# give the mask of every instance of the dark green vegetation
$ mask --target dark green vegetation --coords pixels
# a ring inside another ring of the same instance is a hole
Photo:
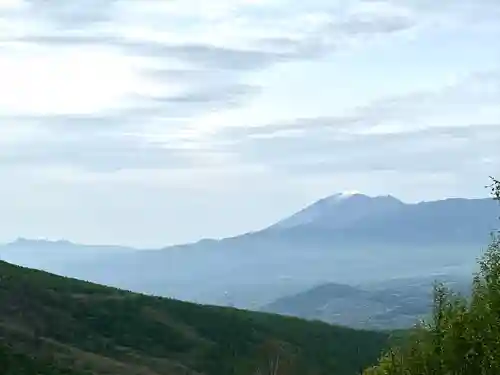
[[[128,375],[193,374],[254,374],[259,368],[265,373],[270,360],[280,359],[280,373],[347,375],[354,375],[375,362],[387,342],[387,334],[336,327],[318,322],[306,322],[298,319],[218,307],[205,306],[142,295],[53,275],[0,262],[0,374],[18,375],[29,374],[49,375],[70,374]]]
[[[493,238],[488,250],[479,262],[480,270],[474,278],[471,288],[471,297],[467,298],[441,285],[435,285],[433,313],[429,320],[416,328],[408,338],[400,337],[400,342],[381,358],[379,365],[365,371],[365,375],[496,375],[500,373],[500,231]],[[494,180],[492,190],[496,200],[500,200],[500,181]]]
[[[39,374],[43,375],[47,374],[54,375],[78,375],[79,372],[69,369],[58,367],[53,358],[38,359],[34,358],[30,355],[14,350],[3,340],[0,344],[0,374],[5,375],[26,375]]]

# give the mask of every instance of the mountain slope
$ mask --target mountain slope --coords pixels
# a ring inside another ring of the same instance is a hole
[[[464,295],[469,293],[470,278],[461,278],[454,280],[447,277],[436,277],[412,279],[392,280],[390,282],[377,284],[353,286],[331,283],[323,284],[297,294],[283,297],[261,308],[260,310],[275,313],[348,326],[355,328],[372,329],[409,329],[421,319],[429,315],[432,299],[432,285],[436,279],[448,285],[453,285],[453,289],[459,291]]]
[[[0,359],[3,357],[1,374],[36,374],[29,369],[40,369],[39,374],[48,375],[68,373],[76,375],[89,374],[109,375],[216,374],[249,374],[279,352],[286,367],[286,358],[293,358],[293,367],[300,373],[353,375],[374,361],[388,340],[385,334],[366,331],[357,331],[316,322],[310,323],[296,319],[219,307],[202,306],[173,300],[146,296],[57,276],[0,262]],[[24,370],[18,368],[22,362]]]
[[[268,234],[301,238],[311,238],[316,237],[336,242],[351,242],[364,243],[369,242],[406,244],[477,243],[483,241],[489,232],[496,229],[498,210],[496,203],[490,199],[466,199],[456,198],[412,204],[406,204],[391,196],[370,197],[360,194],[355,194],[350,196],[336,195],[325,198],[263,231]]]
[[[357,221],[361,219],[375,215],[396,211],[406,205],[403,202],[391,196],[371,197],[358,193],[340,193],[322,199],[316,202],[270,227],[272,229],[287,229],[296,228],[301,226],[314,225],[332,229],[339,229],[348,227]]]
[[[77,253],[91,251],[95,254],[84,259],[80,255],[77,262],[53,262],[44,256],[51,247],[60,249],[58,244],[33,245],[29,261],[21,262],[15,261],[19,246],[7,246],[8,252],[0,250],[5,260],[33,267],[38,262],[44,262],[42,269],[59,274],[140,292],[211,304],[235,306],[250,309],[257,309],[283,296],[294,294],[322,283],[354,284],[376,282],[393,278],[421,276],[442,273],[470,275],[476,266],[476,259],[489,241],[489,232],[497,226],[498,206],[492,199],[452,199],[414,204],[405,204],[391,196],[369,197],[359,194],[347,195],[343,194],[325,198],[289,218],[263,230],[220,240],[204,240],[197,243],[169,247],[158,250],[109,252],[104,256],[100,255],[100,248],[89,249],[81,246],[63,247],[69,251]],[[25,242],[24,247],[29,248],[31,244]]]

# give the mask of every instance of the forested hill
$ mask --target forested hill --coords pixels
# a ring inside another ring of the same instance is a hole
[[[204,306],[168,299],[142,295],[45,273],[0,262],[0,374],[18,375],[29,374],[52,375],[67,374],[132,375],[193,374],[254,374],[259,368],[265,372],[270,360],[280,357],[280,373],[353,375],[374,362],[387,343],[387,334],[355,330],[292,318],[220,307]]]

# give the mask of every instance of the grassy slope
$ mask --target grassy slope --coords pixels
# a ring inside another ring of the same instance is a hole
[[[126,375],[194,374],[199,373],[223,375],[236,373],[240,375],[251,374],[266,358],[262,345],[274,341],[283,348],[282,362],[285,367],[285,358],[294,356],[293,367],[302,374],[352,375],[375,361],[387,341],[387,334],[336,327],[317,322],[306,322],[298,319],[217,307],[203,306],[162,298],[151,297],[57,276],[0,262],[0,373],[21,375],[38,373],[45,375],[73,374]]]

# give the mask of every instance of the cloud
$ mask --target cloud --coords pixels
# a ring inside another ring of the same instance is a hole
[[[218,135],[221,139],[230,139],[235,142],[228,147],[238,154],[240,163],[261,164],[278,171],[301,175],[357,172],[394,171],[404,173],[409,171],[435,173],[466,171],[491,170],[500,167],[497,147],[500,141],[500,110],[497,104],[500,100],[500,74],[497,70],[473,74],[438,90],[418,92],[397,97],[390,97],[362,106],[338,116],[298,119],[291,121],[252,127],[236,127],[223,129]]]
[[[80,128],[70,129],[66,121],[64,131],[53,132],[45,131],[31,131],[27,134],[17,134],[17,141],[15,146],[7,144],[2,146],[2,155],[0,159],[0,165],[8,166],[45,168],[46,167],[77,167],[82,170],[90,172],[114,172],[124,169],[159,169],[166,170],[205,168],[213,166],[212,159],[225,156],[222,151],[209,148],[207,145],[193,145],[188,141],[179,140],[172,144],[156,142],[130,134],[120,134],[102,128],[94,127],[92,131],[86,130]],[[77,120],[77,125],[83,124]],[[15,137],[16,133],[10,136]]]
[[[500,123],[493,125],[481,125],[477,124],[457,128],[452,126],[434,127],[423,130],[401,132],[394,134],[371,134],[330,137],[326,134],[309,134],[305,132],[297,136],[256,139],[243,141],[237,147],[241,163],[261,163],[274,170],[304,177],[311,174],[334,175],[341,173],[365,173],[370,174],[382,171],[391,171],[401,173],[439,173],[476,172],[482,169],[486,175],[500,165],[500,160],[497,153],[497,146],[500,141]]]
[[[97,23],[101,23],[110,21],[112,17],[112,11],[114,6],[118,0],[105,0],[107,1],[92,0],[69,2],[59,2],[40,0],[24,0],[23,4],[28,8],[30,13],[52,25],[55,28],[67,31],[76,30],[89,27]]]
[[[360,105],[338,116],[331,116],[304,118],[295,119],[285,122],[266,124],[262,126],[230,127],[221,131],[221,136],[229,138],[278,138],[302,137],[305,133],[312,134],[327,134],[332,137],[357,136],[361,134],[371,133],[386,136],[396,135],[400,132],[404,133],[424,130],[428,128],[446,126],[446,122],[452,122],[451,126],[460,131],[460,125],[468,126],[472,123],[488,123],[497,124],[500,120],[500,110],[497,105],[500,99],[500,70],[489,70],[473,73],[463,78],[458,78],[443,87],[427,91],[418,91],[396,96],[381,98],[373,102]]]
[[[349,133],[366,130],[367,124],[385,126],[423,116],[427,122],[432,112],[442,113],[453,93],[444,93],[441,103],[438,96],[412,96],[390,99],[359,108],[349,114],[324,118],[296,119],[287,123],[269,124],[264,128],[230,128],[208,132],[203,118],[215,113],[238,110],[265,90],[265,83],[255,78],[258,73],[281,63],[317,59],[355,44],[411,32],[429,23],[431,16],[450,17],[444,10],[450,10],[456,20],[464,16],[464,10],[476,14],[496,8],[495,3],[483,1],[472,7],[448,1],[442,3],[350,0],[334,2],[316,0],[300,4],[288,1],[222,1],[210,4],[198,1],[140,2],[123,0],[59,2],[8,0],[0,10],[7,17],[8,25],[0,37],[6,46],[0,53],[8,58],[0,65],[3,87],[0,91],[0,127],[16,126],[25,130],[10,138],[11,153],[3,156],[2,163],[69,163],[86,168],[146,168],[177,164],[188,168],[191,163],[203,163],[208,154],[226,156],[209,160],[238,162],[239,158],[247,159],[252,147],[281,148],[282,158],[293,152],[308,152],[307,147],[290,143],[294,133],[310,141],[313,149],[322,139],[349,137]],[[483,91],[481,96],[460,104],[474,109],[478,101],[493,103],[498,94]],[[13,151],[30,133],[46,135],[46,139],[33,138],[30,151]],[[103,151],[108,141],[109,152]]]
[[[16,151],[21,141],[19,136],[7,138],[11,141],[10,153],[3,153],[2,163],[37,164],[70,163],[87,168],[136,168],[179,164],[185,167],[186,151],[181,152],[173,146],[141,146],[145,139],[137,134],[169,133],[165,143],[184,142],[193,128],[181,129],[184,124],[203,114],[236,108],[260,93],[261,87],[246,82],[246,74],[260,70],[281,62],[314,58],[326,52],[342,38],[352,34],[397,31],[385,25],[394,21],[379,16],[367,16],[362,23],[355,15],[341,23],[319,2],[316,9],[305,12],[295,11],[281,3],[240,1],[237,8],[233,1],[208,6],[196,1],[161,4],[153,1],[141,2],[140,8],[132,1],[49,2],[38,0],[10,1],[0,9],[7,19],[7,26],[0,37],[6,46],[1,54],[7,58],[0,66],[2,81],[0,105],[1,127],[15,126],[34,135],[44,133],[46,138],[33,138],[31,148]],[[201,155],[200,163],[206,158],[208,143],[198,143],[199,150],[191,152],[193,157]],[[273,17],[262,17],[272,11]],[[110,151],[103,151],[107,142]],[[195,11],[201,6],[205,11]],[[369,31],[365,22],[371,23]]]

